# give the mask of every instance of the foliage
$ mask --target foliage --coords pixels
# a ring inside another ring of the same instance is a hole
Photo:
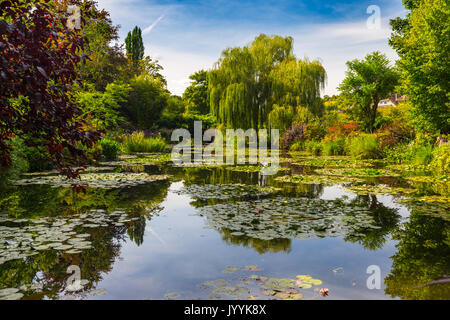
[[[322,154],[323,147],[320,141],[310,140],[305,142],[305,150],[317,156]]]
[[[381,152],[378,141],[375,135],[371,134],[363,134],[347,139],[345,146],[347,154],[351,155],[354,159],[376,159],[381,157]]]
[[[268,130],[274,129],[279,130],[280,136],[283,136],[287,129],[288,129],[292,126],[295,114],[293,107],[281,107],[275,104],[272,110],[268,116]]]
[[[166,108],[163,110],[161,119],[162,118],[167,117],[169,117],[172,115],[179,115],[183,114],[186,110],[186,105],[182,98],[178,96],[173,95],[169,97],[168,96],[167,104]]]
[[[77,177],[79,172],[72,168],[87,161],[85,151],[77,147],[78,142],[90,146],[101,136],[96,132],[85,132],[83,122],[74,120],[81,112],[70,97],[70,88],[77,79],[76,65],[81,61],[79,53],[83,48],[84,39],[78,30],[71,30],[66,27],[67,12],[57,12],[50,0],[42,0],[31,3],[12,1],[7,0],[0,3],[0,10],[2,17],[0,21],[0,48],[2,52],[0,59],[0,73],[2,85],[0,87],[0,104],[2,108],[0,115],[0,139],[1,167],[6,168],[12,164],[11,155],[12,147],[7,143],[15,133],[22,134],[29,134],[44,141],[54,163],[61,172],[70,177]],[[79,4],[83,13],[82,24],[93,14],[89,7],[92,3],[88,1]]]
[[[196,113],[204,115],[210,112],[208,97],[208,72],[204,70],[200,70],[189,77],[191,81],[190,86],[186,88],[185,92],[183,94],[183,99],[187,105],[187,109],[188,113]]]
[[[391,21],[393,33],[389,43],[397,52],[400,57],[398,64],[402,71],[403,86],[412,104],[415,124],[419,129],[432,132],[450,133],[450,104],[449,100],[450,84],[448,73],[450,66],[449,54],[450,50],[450,26],[448,22],[450,18],[450,3],[446,0],[426,0],[406,1],[404,3],[408,13],[405,19],[397,18]]]
[[[82,31],[87,40],[82,53],[86,57],[78,66],[77,70],[82,80],[81,85],[85,91],[84,86],[93,86],[96,91],[104,91],[107,85],[115,81],[126,81],[129,79],[128,70],[128,61],[121,47],[116,44],[111,46],[111,42],[118,40],[118,26],[114,26],[107,12],[102,11],[100,16],[95,19],[91,19],[88,23],[82,26]]]
[[[102,153],[105,158],[105,160],[116,160],[119,152],[120,152],[121,148],[120,144],[115,141],[110,139],[104,138],[99,143],[102,149]]]
[[[411,126],[406,123],[402,122],[395,122],[384,127],[379,131],[377,132],[377,136],[380,142],[380,148],[383,149],[388,148],[392,148],[401,143],[407,142],[413,139],[415,135],[414,130]]]
[[[290,129],[285,132],[282,138],[281,142],[281,146],[282,150],[289,150],[289,147],[295,142],[303,140],[305,127],[303,124],[299,124],[290,128]]]
[[[377,51],[366,56],[364,60],[355,60],[347,62],[348,69],[345,78],[338,89],[353,99],[357,103],[354,107],[358,117],[363,121],[367,130],[373,133],[375,126],[379,102],[393,92],[399,81],[399,75],[395,68],[390,66],[390,62],[386,56]]]
[[[431,168],[441,173],[449,173],[450,171],[450,144],[446,143],[439,146],[433,151],[433,159],[431,163]]]
[[[127,56],[134,62],[142,60],[144,56],[144,52],[145,50],[142,38],[142,30],[138,27],[137,26],[130,32],[129,32],[125,40]]]
[[[111,83],[106,86],[105,92],[93,91],[81,91],[76,93],[76,99],[83,112],[81,117],[92,126],[100,130],[104,130],[116,128],[125,123],[125,119],[121,116],[120,112],[126,102],[127,102],[131,88],[127,85]]]
[[[19,137],[15,137],[8,142],[14,150],[11,153],[12,164],[8,169],[0,168],[0,185],[5,184],[10,181],[19,178],[20,175],[25,172],[29,169],[29,164],[26,157],[25,151],[26,147],[22,139],[18,138]]]
[[[323,155],[328,156],[332,156],[343,155],[344,153],[345,139],[341,138],[339,139],[325,139],[322,141],[322,145]]]
[[[208,89],[211,112],[217,118],[218,122],[228,128],[256,129],[266,127],[268,115],[272,111],[274,103],[280,106],[306,106],[315,112],[321,102],[320,93],[325,81],[325,70],[318,61],[298,60],[292,54],[292,37],[269,36],[261,34],[249,45],[242,48],[230,48],[223,51],[220,59],[208,74],[209,85]]]
[[[129,135],[125,135],[122,139],[122,147],[124,151],[129,153],[138,152],[163,152],[166,147],[164,140],[160,138],[147,138],[144,132],[134,132]]]
[[[128,100],[124,107],[124,112],[135,126],[143,130],[150,128],[157,122],[160,117],[163,110],[167,105],[169,94],[160,79],[147,75],[142,74],[142,75],[136,77],[130,81],[130,86],[131,88]]]
[[[298,141],[294,143],[290,146],[289,150],[295,152],[301,151],[305,150],[305,145],[304,141]]]

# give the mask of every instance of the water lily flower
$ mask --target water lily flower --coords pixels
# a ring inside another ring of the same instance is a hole
[[[320,289],[320,292],[323,297],[327,297],[329,293],[329,289],[327,288],[324,288]]]

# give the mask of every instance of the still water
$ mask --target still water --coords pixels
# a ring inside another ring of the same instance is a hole
[[[450,299],[450,284],[446,283],[424,286],[432,281],[446,278],[450,273],[450,222],[444,218],[422,212],[419,207],[400,202],[394,195],[355,194],[343,184],[294,184],[276,181],[274,177],[261,177],[259,172],[234,171],[221,167],[183,168],[162,164],[140,167],[150,175],[164,175],[165,179],[126,184],[119,188],[88,188],[86,194],[74,194],[71,189],[64,186],[30,183],[2,190],[0,206],[0,290],[9,288],[2,296],[28,299],[267,299],[300,297],[304,299]],[[75,272],[66,273],[69,266],[79,267],[80,290],[70,291]],[[376,274],[366,272],[370,265],[380,269],[380,287],[370,289],[367,283],[376,284]],[[123,166],[105,168],[107,174],[123,171]],[[323,288],[328,288],[328,297],[323,297],[318,291]],[[389,183],[399,185],[400,181],[390,179]],[[288,296],[276,294],[288,290]],[[291,170],[309,170],[303,167]]]

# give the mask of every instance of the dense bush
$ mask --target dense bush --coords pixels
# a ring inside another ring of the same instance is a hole
[[[48,170],[50,170],[54,168],[51,157],[45,146],[44,141],[40,140],[42,139],[31,138],[27,136],[24,140],[28,142],[29,146],[25,145],[24,148],[23,153],[26,159],[29,164],[28,170],[32,172],[38,172]]]
[[[322,141],[322,145],[323,155],[328,156],[332,156],[343,155],[344,151],[345,139],[341,138],[342,139],[337,139],[331,140],[325,139]]]
[[[127,153],[140,152],[163,152],[166,147],[165,141],[161,138],[147,138],[144,132],[135,132],[131,134],[123,136],[122,141],[122,150]]]
[[[289,150],[295,152],[301,151],[305,150],[305,143],[302,141],[298,141],[291,145]]]
[[[119,152],[120,152],[121,148],[120,144],[113,140],[105,138],[99,142],[100,147],[101,145],[102,150],[102,154],[106,160],[116,160]]]
[[[380,158],[382,154],[379,145],[378,141],[375,135],[371,134],[363,134],[347,139],[345,146],[346,153],[356,159],[376,159]]]
[[[12,165],[8,169],[0,168],[0,185],[6,183],[11,180],[17,179],[22,173],[26,172],[29,168],[29,164],[26,158],[25,152],[27,147],[25,145],[22,139],[18,138],[19,137],[15,137],[8,142],[8,145],[13,148],[13,150],[10,155],[11,155]]]
[[[315,155],[321,155],[323,146],[322,146],[321,142],[319,142],[314,140],[310,140],[305,142],[305,150]]]
[[[395,147],[397,144],[410,141],[410,140],[414,139],[414,135],[415,135],[413,127],[405,123],[396,122],[386,126],[377,134],[381,149]]]
[[[292,126],[290,129],[285,132],[282,138],[281,142],[281,146],[282,150],[289,150],[290,146],[294,143],[303,140],[304,136],[305,125],[304,124],[300,124],[298,125]]]
[[[443,144],[436,148],[433,152],[433,159],[431,163],[431,168],[442,174],[448,174],[450,171],[450,143],[445,143],[447,144]]]

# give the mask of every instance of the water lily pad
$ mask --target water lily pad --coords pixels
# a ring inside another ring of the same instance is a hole
[[[164,295],[164,298],[168,300],[171,300],[176,299],[180,297],[180,294],[175,292],[171,292],[173,293],[168,293]]]
[[[238,267],[228,267],[222,271],[222,273],[229,274],[233,273],[241,269]]]

